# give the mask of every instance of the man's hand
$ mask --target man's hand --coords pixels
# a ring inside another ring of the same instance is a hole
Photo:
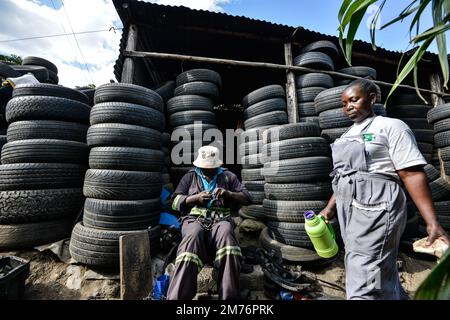
[[[202,205],[206,202],[212,199],[212,194],[204,191],[197,194],[190,196],[186,201],[186,203],[195,205],[196,204],[198,205]]]
[[[216,188],[213,193],[216,198],[229,198],[230,194],[230,191],[227,190],[222,188]]]
[[[327,207],[323,209],[319,214],[325,217],[325,222],[328,223],[329,223],[330,219],[331,221],[335,215],[335,210],[332,210]]]
[[[437,223],[438,224],[428,225],[427,228],[428,237],[426,245],[429,246],[433,244],[435,240],[439,238],[443,240],[446,244],[450,245],[450,239],[448,235],[441,226],[441,225]]]

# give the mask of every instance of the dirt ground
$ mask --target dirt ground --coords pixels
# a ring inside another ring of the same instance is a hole
[[[30,260],[30,274],[26,282],[25,294],[24,298],[31,300],[57,300],[102,299],[120,299],[120,279],[118,273],[101,270],[93,270],[84,266],[64,263],[54,253],[47,251],[28,250],[0,253],[0,255],[14,255]],[[401,253],[398,258],[403,264],[400,275],[403,286],[411,296],[428,274],[436,262],[423,260]],[[332,284],[321,282],[319,283],[325,294],[341,299],[345,299],[345,293],[334,285],[345,288],[345,276],[343,258],[343,254],[340,254],[334,263],[321,269],[309,270],[316,274],[317,278]],[[261,268],[256,268],[254,273],[241,276],[241,286],[252,289],[252,295],[249,299],[265,299],[262,293],[262,273]],[[256,233],[248,233],[244,234],[237,232],[242,246],[258,245],[258,237]],[[154,277],[161,271],[162,260],[156,258],[154,262]],[[210,274],[205,271],[202,278],[209,282]]]

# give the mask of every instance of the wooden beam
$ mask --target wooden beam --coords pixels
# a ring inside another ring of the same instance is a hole
[[[294,72],[287,70],[286,72],[287,80],[286,84],[287,106],[287,111],[288,115],[289,123],[297,123],[299,119],[298,114],[298,110],[296,90],[295,77]],[[292,52],[292,47],[291,43],[284,44],[285,63],[288,67],[293,65]]]
[[[438,92],[442,92],[443,90],[442,85],[442,81],[440,75],[437,73],[430,75],[430,85],[432,90]],[[441,149],[438,149],[438,156],[440,164],[440,169],[441,175],[449,184],[450,182],[450,176],[446,176],[444,168],[444,163],[442,159]],[[435,107],[444,103],[444,100],[439,96],[434,94],[432,96],[431,95],[433,107]]]
[[[122,300],[141,300],[151,294],[153,286],[152,279],[152,274],[150,250],[150,241],[148,231],[142,231],[122,236],[119,239],[120,265],[120,292]]]
[[[244,67],[266,68],[286,71],[287,70],[296,73],[308,73],[312,72],[328,74],[332,76],[338,76],[342,78],[353,79],[361,79],[361,77],[355,76],[334,71],[320,70],[304,67],[283,65],[279,64],[263,62],[258,62],[244,61],[225,59],[204,57],[185,55],[164,53],[135,51],[124,51],[123,55],[127,57],[152,58],[164,59],[195,62],[237,66]],[[450,94],[419,88],[419,91],[430,94],[435,94],[442,97],[450,97]],[[375,83],[382,86],[393,87],[392,83],[376,80],[371,80]],[[398,87],[416,91],[415,87],[407,85],[399,85]]]
[[[122,68],[121,82],[124,83],[133,83],[134,69],[135,67],[134,62],[132,57],[126,57],[124,61],[123,70]],[[126,49],[127,51],[132,50],[130,51],[136,50],[138,37],[138,30],[136,25],[130,25],[128,32],[127,39]]]

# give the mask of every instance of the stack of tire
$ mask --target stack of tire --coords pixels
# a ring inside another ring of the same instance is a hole
[[[32,73],[39,82],[43,83],[58,84],[59,82],[58,73],[58,69],[55,64],[45,59],[39,57],[29,56],[22,59],[22,65],[10,65],[18,74],[17,76],[21,76],[28,73]]]
[[[87,166],[88,150],[86,143],[86,134],[88,127],[90,108],[87,104],[87,97],[78,91],[60,86],[47,84],[17,86],[13,93],[13,97],[6,106],[6,119],[8,123],[7,138],[8,142],[2,148],[2,163],[0,170],[0,251],[22,248],[27,248],[53,242],[69,237],[77,216],[81,211],[84,199],[82,191],[83,181]]]
[[[241,136],[241,143],[239,146],[239,156],[243,169],[241,173],[243,183],[248,190],[252,198],[251,205],[241,207],[240,212],[241,218],[248,218],[256,220],[264,220],[262,204],[265,197],[264,190],[264,178],[262,174],[263,162],[261,155],[263,140],[263,131],[271,127],[288,123],[285,89],[279,85],[269,85],[251,92],[243,98],[242,104],[244,109],[244,125],[246,130]]]
[[[267,251],[273,251],[280,258],[300,264],[319,264],[325,261],[317,255],[309,238],[304,228],[304,212],[310,210],[319,213],[327,204],[332,192],[329,174],[332,170],[329,146],[326,140],[320,137],[320,130],[317,124],[311,123],[297,123],[271,128],[264,132],[263,157],[265,161],[263,173],[266,182],[264,187],[266,199],[262,202],[268,228],[261,235],[261,244]],[[290,252],[288,256],[284,254]]]
[[[321,92],[334,86],[332,77],[326,74],[318,73],[309,73],[296,77],[296,84],[299,120],[301,122],[313,122],[318,124],[319,120],[314,105],[315,97]],[[297,66],[307,67],[330,71],[334,70],[334,63],[339,54],[338,50],[334,43],[322,39],[321,41],[317,41],[305,46],[301,51],[299,56],[294,59],[294,65]]]
[[[321,130],[321,136],[331,143],[341,136],[353,123],[351,119],[347,117],[342,108],[341,95],[347,86],[349,84],[345,84],[340,86],[325,90],[317,95],[314,102],[315,108],[319,116],[319,123]],[[380,104],[381,100],[381,91],[378,87],[377,102],[374,107],[375,114],[384,116],[387,114],[383,104]],[[367,69],[370,70],[376,71],[368,67]],[[346,69],[353,70],[350,67]],[[355,68],[363,68],[361,67],[352,67]],[[350,74],[350,70],[346,72]]]
[[[436,150],[439,150],[441,160],[443,161],[443,168],[446,175],[450,177],[450,103],[446,103],[437,106],[429,111],[427,115],[427,119],[431,126],[433,124],[434,136],[434,141]],[[440,162],[439,164],[439,170],[440,168]]]
[[[414,134],[420,150],[428,163],[432,163],[432,157],[434,146],[434,133],[432,124],[429,124],[427,120],[427,115],[431,108],[431,106],[425,104],[415,93],[409,94],[404,93],[396,96],[389,103],[389,107],[387,108],[388,116],[393,118],[397,118],[403,121],[410,127]]]
[[[90,125],[87,135],[87,143],[90,148],[89,165],[90,169],[86,172],[83,191],[86,198],[84,208],[83,221],[78,223],[73,230],[69,249],[73,258],[80,263],[93,266],[115,268],[119,267],[119,237],[141,230],[150,229],[151,254],[158,253],[160,232],[159,221],[161,207],[160,196],[162,185],[162,169],[164,165],[164,155],[161,149],[162,132],[164,128],[163,102],[160,96],[152,90],[135,85],[115,83],[100,86],[95,93],[95,103],[90,116]]]
[[[217,125],[216,116],[214,112],[214,105],[219,96],[222,85],[222,81],[220,76],[217,72],[207,69],[193,69],[177,75],[174,96],[167,103],[167,112],[172,130],[172,137],[174,144],[171,154],[172,166],[170,169],[171,177],[175,187],[186,173],[193,168],[192,162],[196,159],[197,153],[199,147],[213,143],[212,138],[205,138],[204,133],[209,129],[217,129]],[[214,141],[214,145],[220,144],[224,141]]]

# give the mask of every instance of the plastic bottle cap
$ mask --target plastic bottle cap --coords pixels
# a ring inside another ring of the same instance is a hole
[[[305,211],[304,214],[305,219],[308,219],[309,220],[314,218],[315,216],[315,212],[313,211]]]

